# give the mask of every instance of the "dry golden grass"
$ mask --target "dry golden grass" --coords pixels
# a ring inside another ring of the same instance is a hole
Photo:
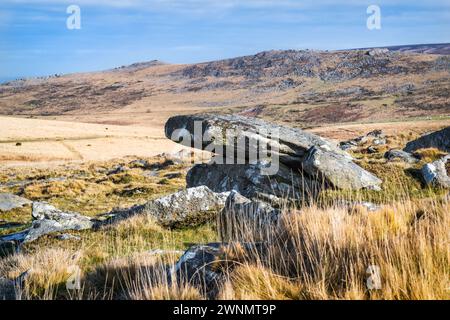
[[[449,237],[450,220],[448,214],[450,210],[448,199],[441,201],[434,199],[421,202],[403,201],[387,206],[376,212],[369,212],[362,210],[349,214],[348,210],[336,207],[321,210],[314,206],[300,211],[286,213],[279,228],[272,230],[272,239],[265,253],[257,257],[256,262],[253,257],[242,267],[236,269],[230,276],[230,280],[223,289],[222,296],[227,298],[246,299],[373,299],[450,299],[449,285],[450,267]],[[381,290],[368,290],[366,283],[369,276],[366,272],[370,266],[378,266],[381,273]]]
[[[425,149],[420,149],[414,152],[414,154],[418,156],[421,160],[427,163],[429,163],[437,160],[440,159],[446,155],[446,153],[435,148],[427,148]]]
[[[333,206],[323,209],[313,206],[299,210],[286,210],[278,227],[263,229],[267,243],[264,250],[245,255],[237,249],[228,254],[228,259],[235,261],[236,268],[226,269],[225,280],[216,299],[449,299],[450,253],[448,249],[450,222],[450,204],[448,196],[443,198],[437,197],[419,201],[400,201],[384,206],[376,212],[369,212],[362,208],[351,210],[337,206]],[[148,253],[147,239],[150,234],[160,234],[152,241],[166,244],[166,248],[174,248],[175,239],[187,239],[186,234],[180,236],[164,230],[146,217],[140,216],[123,222],[104,231],[108,234],[101,237],[93,235],[98,242],[94,249],[84,242],[80,248],[42,249],[42,244],[28,253],[13,256],[0,261],[0,275],[14,278],[24,271],[31,270],[21,296],[26,299],[205,299],[200,290],[187,283],[170,282],[167,277],[168,269],[179,256],[171,253],[156,257]],[[67,291],[64,286],[69,276],[68,270],[74,264],[83,269],[80,291]],[[382,287],[378,290],[369,290],[366,285],[369,275],[367,271],[370,266],[379,267]]]

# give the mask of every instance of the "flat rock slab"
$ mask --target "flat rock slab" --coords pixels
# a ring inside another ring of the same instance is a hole
[[[49,204],[44,202],[33,202],[32,214],[33,222],[29,229],[16,233],[0,237],[0,245],[7,242],[17,242],[15,243],[30,242],[36,240],[42,236],[68,230],[84,230],[94,228],[94,223],[90,218],[74,212],[65,212],[56,208]]]
[[[253,118],[234,115],[218,115],[203,114],[171,117],[166,123],[165,133],[168,138],[183,145],[213,152],[216,156],[209,165],[197,165],[189,171],[187,178],[187,187],[195,187],[205,185],[216,192],[236,190],[247,198],[286,198],[290,200],[301,200],[312,195],[321,187],[332,186],[339,189],[348,189],[352,190],[367,189],[380,190],[381,180],[376,177],[353,162],[353,158],[334,143],[316,135],[298,129],[282,126]],[[272,170],[267,170],[267,163],[275,165]],[[371,134],[378,137],[382,134],[377,132]]]
[[[5,212],[18,208],[19,208],[32,203],[33,202],[29,200],[15,195],[10,193],[0,193],[0,211]]]
[[[85,230],[90,229],[94,226],[94,222],[90,218],[74,212],[65,212],[56,208],[49,204],[44,202],[34,202],[33,205],[32,216],[34,220],[30,229],[24,240],[26,242],[33,241],[44,235],[69,230]]]
[[[291,167],[300,167],[301,160],[307,151],[313,146],[340,154],[351,160],[351,156],[339,148],[337,144],[321,137],[301,130],[271,123],[260,119],[233,115],[220,115],[203,114],[199,115],[190,115],[176,116],[169,119],[165,126],[165,133],[167,138],[186,146],[204,150],[214,145],[216,154],[225,156],[226,149],[220,154],[224,146],[234,151],[234,156],[242,160],[248,159],[249,151],[257,151],[256,148],[270,148],[273,155],[278,155],[281,162]],[[232,138],[226,135],[230,131]],[[245,155],[239,157],[239,154]]]

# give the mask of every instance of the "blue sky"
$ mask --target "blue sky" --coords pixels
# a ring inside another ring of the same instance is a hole
[[[260,51],[274,49],[336,49],[404,44],[450,42],[450,0],[407,1],[399,0],[197,0],[0,0],[0,80],[8,80],[12,78],[100,70],[142,61],[157,59],[173,63],[188,63],[205,61],[256,53]],[[374,4],[380,6],[382,16],[382,30],[367,30],[367,7]],[[67,6],[75,4],[81,7],[81,30],[70,30],[66,29]]]

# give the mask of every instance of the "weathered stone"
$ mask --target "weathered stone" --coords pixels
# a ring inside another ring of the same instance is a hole
[[[141,211],[143,213],[149,214],[154,217],[161,225],[173,228],[195,226],[205,223],[214,219],[224,206],[229,193],[215,193],[205,186],[200,186],[195,188],[191,188],[151,201],[144,205]]]
[[[80,241],[81,239],[81,237],[72,235],[70,234],[65,233],[60,235],[59,234],[56,238],[59,240],[64,241],[74,240],[72,241]]]
[[[149,251],[148,250],[148,255],[152,256],[167,255],[180,255],[184,254],[184,251],[176,250],[170,250],[158,249],[154,249]]]
[[[33,207],[32,216],[34,220],[24,240],[26,242],[33,241],[44,235],[69,230],[84,230],[92,228],[94,225],[93,221],[88,217],[72,212],[64,212],[47,203],[39,202],[34,202]]]
[[[377,138],[373,140],[372,143],[373,145],[377,146],[381,145],[385,145],[387,143],[386,139],[381,138]]]
[[[224,158],[230,160],[227,148],[231,148],[236,159],[229,164],[222,164],[218,161],[213,161],[207,165],[197,165],[188,172],[187,179],[188,187],[207,186],[216,192],[220,192],[234,190],[251,199],[259,198],[267,201],[284,197],[290,200],[303,200],[307,196],[315,195],[321,186],[321,181],[317,181],[318,174],[333,184],[335,188],[356,189],[367,188],[378,189],[381,181],[352,162],[352,157],[340,149],[337,145],[318,136],[296,129],[281,126],[269,123],[262,120],[232,115],[207,115],[181,116],[170,118],[166,124],[166,136],[183,144],[201,149],[207,149],[211,143],[214,147],[209,150],[216,152],[216,160]],[[298,171],[304,169],[306,159],[310,157],[311,150],[317,150],[321,156],[323,165],[307,165],[309,177],[305,176]],[[272,159],[260,159],[256,161],[250,157],[261,145],[268,146],[271,152]],[[280,163],[278,171],[269,176],[265,174],[266,169],[275,163],[273,159],[278,159]],[[329,175],[337,173],[329,165],[339,168],[341,177],[333,177]],[[239,143],[236,139],[240,139],[246,143]],[[347,180],[341,182],[343,175]],[[232,131],[231,137],[227,129]]]
[[[373,130],[365,135],[357,137],[353,139],[341,142],[340,143],[340,148],[343,150],[348,150],[355,149],[360,146],[370,141],[371,141],[373,145],[381,145],[386,144],[386,141],[385,136],[382,130]]]
[[[238,253],[245,257],[249,257],[253,254],[263,251],[263,245],[259,243],[242,243],[231,245],[224,243],[211,243],[204,245],[197,245],[190,248],[183,254],[171,271],[170,278],[174,278],[178,279],[178,283],[189,283],[197,288],[209,298],[214,298],[217,294],[221,283],[223,282],[225,271],[230,269],[238,259]]]
[[[377,148],[373,146],[370,146],[366,149],[369,154],[374,154],[378,152],[378,149]]]
[[[368,51],[367,54],[370,56],[381,56],[385,55],[389,53],[389,49],[385,48],[376,48]]]
[[[259,119],[233,115],[216,115],[204,114],[198,115],[175,116],[169,119],[165,126],[165,136],[186,146],[205,150],[212,145],[219,156],[225,157],[226,148],[234,151],[234,156],[243,155],[238,159],[243,161],[248,160],[250,151],[257,152],[256,148],[266,147],[272,151],[272,155],[279,157],[280,161],[290,167],[299,168],[303,157],[309,148],[313,146],[340,154],[351,160],[349,155],[343,151],[334,143],[318,136],[301,130],[273,124]],[[226,129],[232,132],[233,139],[226,135]],[[199,131],[195,131],[195,123],[199,123]],[[240,144],[237,139],[240,139]]]
[[[448,162],[450,162],[450,154],[442,159],[436,161],[432,163],[427,164],[423,167],[421,171],[424,181],[427,185],[436,187],[445,188],[450,188],[450,177],[447,171]]]
[[[107,172],[107,175],[113,175],[125,172],[130,170],[130,168],[126,166],[120,165],[119,165]]]
[[[264,175],[262,170],[271,164],[269,163],[259,162],[255,164],[236,165],[208,164],[203,164],[195,165],[187,174],[186,180],[188,187],[196,187],[204,185],[208,187],[215,192],[224,192],[233,190],[238,192],[249,199],[257,199],[271,203],[279,204],[283,200],[288,200],[301,201],[307,199],[313,199],[321,189],[321,185],[315,181],[301,175],[298,169],[291,169],[281,163],[279,169],[275,175],[271,176]]]
[[[266,203],[258,201],[252,201],[233,190],[227,200],[224,209],[220,212],[218,226],[221,240],[225,242],[236,241],[262,241],[267,240],[267,235],[271,228],[276,226],[281,214],[280,209],[275,209]]]
[[[88,217],[72,212],[64,212],[47,203],[41,202],[34,202],[33,204],[32,215],[33,221],[30,228],[20,232],[0,237],[0,246],[4,246],[7,242],[12,242],[19,246],[23,242],[30,242],[35,240],[44,235],[70,230],[84,230],[94,228],[94,222]]]
[[[0,211],[6,212],[12,210],[16,208],[19,208],[31,203],[33,202],[29,200],[15,195],[10,193],[0,193]]]
[[[318,181],[322,181],[333,188],[358,190],[362,189],[379,190],[382,183],[380,179],[370,173],[344,157],[338,154],[326,151],[313,147],[309,151],[307,156],[303,163],[303,168],[306,173],[313,177],[317,177]]]
[[[412,152],[424,148],[436,148],[442,151],[446,152],[450,152],[450,127],[448,127],[438,131],[424,135],[416,140],[409,142],[403,150],[407,152]]]
[[[189,283],[200,289],[204,293],[211,297],[218,293],[217,291],[222,280],[222,274],[218,267],[225,259],[225,254],[223,246],[221,243],[210,243],[212,244],[194,246],[190,248],[183,254],[174,267],[171,273],[171,276],[179,280],[177,281],[183,283]]]
[[[21,293],[24,282],[29,272],[27,271],[18,276],[17,278],[13,279],[4,278],[0,278],[0,301],[3,300],[17,300],[21,298]]]
[[[137,168],[144,169],[144,170],[150,167],[151,166],[149,162],[146,160],[142,159],[138,159],[130,162],[128,166],[131,168]]]
[[[409,163],[415,163],[419,161],[419,159],[418,159],[411,154],[402,150],[395,149],[391,149],[384,154],[384,158],[385,158],[390,161],[399,160]]]

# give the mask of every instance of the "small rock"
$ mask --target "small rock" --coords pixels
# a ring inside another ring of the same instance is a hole
[[[79,241],[81,240],[81,237],[72,235],[70,234],[60,234],[62,235],[58,235],[57,238],[59,240],[66,241],[70,240]]]
[[[148,169],[153,170],[162,170],[174,165],[175,165],[175,162],[173,160],[167,159],[162,162],[154,163],[156,164],[151,164],[148,168]]]
[[[169,173],[165,175],[164,174],[164,178],[170,179],[174,179],[182,177],[182,173],[178,172],[174,173]]]
[[[377,129],[375,130],[374,130],[366,134],[368,135],[365,136],[369,137],[380,138],[384,137],[384,134],[382,130],[378,129]]]
[[[125,172],[130,170],[131,169],[126,166],[120,165],[107,172],[107,175],[113,175]]]
[[[337,200],[339,201],[335,201],[333,205],[334,205],[339,208],[345,208],[349,213],[353,213],[356,208],[363,208],[367,210],[369,212],[374,212],[379,211],[382,207],[379,205],[375,204],[371,202],[363,201],[357,201]]]
[[[15,195],[10,193],[0,193],[0,211],[6,212],[12,210],[16,208],[19,208],[32,203],[33,202],[29,200]]]
[[[372,144],[376,146],[383,145],[387,144],[387,143],[386,139],[381,138],[377,138],[373,140],[372,143]]]
[[[368,51],[367,54],[370,56],[378,56],[387,55],[385,54],[389,53],[389,49],[385,48],[376,48]]]
[[[152,256],[159,255],[181,255],[185,252],[184,251],[176,250],[169,250],[157,249],[153,249],[148,252],[148,254]]]
[[[445,188],[450,188],[450,178],[447,171],[448,162],[450,161],[450,154],[442,159],[436,161],[432,163],[427,164],[423,167],[421,171],[424,181],[427,185],[436,187]]]
[[[418,159],[411,154],[402,150],[395,149],[391,149],[384,154],[384,158],[385,158],[389,161],[400,160],[409,163],[415,163],[419,161],[419,159]]]
[[[370,154],[374,154],[378,152],[378,149],[373,146],[369,146],[367,149],[367,152]]]
[[[150,167],[149,161],[141,159],[136,159],[138,160],[134,160],[129,163],[129,167],[131,168],[135,168],[146,169]]]
[[[176,277],[179,282],[189,283],[201,290],[208,298],[214,298],[217,294],[221,284],[224,280],[224,271],[233,267],[236,258],[228,256],[235,251],[241,252],[247,257],[263,250],[263,246],[258,243],[240,243],[235,245],[231,245],[224,243],[211,243],[206,245],[199,245],[189,248],[181,257],[171,271],[170,277]]]
[[[33,241],[44,235],[69,230],[82,230],[91,229],[94,225],[93,221],[88,217],[72,212],[64,212],[54,207],[47,203],[39,202],[34,202],[33,207],[32,216],[34,220],[24,239],[25,242]]]

